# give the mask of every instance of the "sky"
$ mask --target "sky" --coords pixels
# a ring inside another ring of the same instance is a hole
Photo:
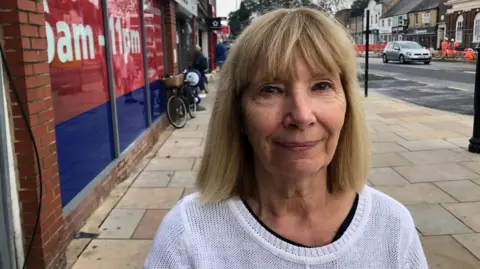
[[[230,12],[234,11],[239,8],[241,0],[218,0],[216,1],[217,9],[217,16],[220,17],[227,17]],[[353,1],[354,0],[344,0],[344,6],[340,7],[340,9],[343,8],[350,6]]]
[[[234,11],[239,8],[241,0],[217,0],[216,5],[217,3],[217,16],[220,17],[228,17],[228,14],[233,11]]]

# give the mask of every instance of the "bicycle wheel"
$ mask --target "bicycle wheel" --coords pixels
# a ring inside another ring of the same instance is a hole
[[[187,108],[183,99],[175,95],[169,98],[167,102],[167,117],[171,125],[178,129],[179,128],[183,128],[185,125],[187,121]]]
[[[183,90],[185,90],[185,103],[187,104],[188,108],[188,112],[192,119],[196,117],[197,105],[194,89],[191,87],[187,87]]]

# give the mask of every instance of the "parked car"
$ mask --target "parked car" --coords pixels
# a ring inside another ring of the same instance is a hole
[[[410,41],[395,41],[393,42],[389,42],[385,48],[383,54],[383,62],[387,63],[390,61],[398,61],[402,64],[413,62],[423,62],[426,64],[430,64],[432,57],[432,55],[430,51],[420,45],[419,43]]]

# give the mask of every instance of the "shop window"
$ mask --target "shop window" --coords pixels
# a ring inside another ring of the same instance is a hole
[[[474,21],[474,33],[473,42],[480,42],[480,13],[478,13],[475,18]]]
[[[104,38],[108,38],[108,34],[104,32],[103,25],[102,6],[93,4],[89,1],[63,1],[49,0],[44,2],[47,6],[45,14],[48,46],[48,61],[50,65],[50,72],[52,95],[55,117],[56,144],[58,157],[62,203],[65,206],[86,186],[114,159],[113,142],[113,133],[107,75]]]
[[[415,25],[418,25],[419,23],[419,14],[417,13],[414,14],[415,20]]]
[[[392,22],[390,18],[388,20],[388,27],[390,27]]]
[[[111,27],[109,35],[112,45],[112,57],[115,88],[115,98],[117,108],[118,130],[120,145],[120,150],[123,151],[148,127],[147,119],[146,96],[142,49],[140,14],[140,3],[136,0],[108,0],[108,6],[109,22]]]
[[[162,27],[162,14],[161,7],[158,1],[152,0],[144,0],[146,40],[148,68],[148,74],[150,86],[151,105],[152,120],[155,121],[165,112],[166,96],[166,92],[160,79],[165,75],[164,60],[164,45],[163,40],[164,35]]]
[[[464,20],[462,15],[460,15],[457,19],[456,24],[456,28],[455,41],[459,43],[462,43],[463,39],[463,24]]]

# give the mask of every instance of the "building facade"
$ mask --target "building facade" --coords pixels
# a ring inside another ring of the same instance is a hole
[[[406,36],[407,40],[417,42],[423,46],[427,48],[437,48],[438,46],[437,41],[438,43],[437,37],[439,10],[440,0],[423,0],[414,8],[408,13],[408,22],[409,22]]]
[[[38,212],[39,200],[43,203],[37,236],[27,263],[29,268],[42,269],[60,269],[65,267],[67,245],[89,216],[116,185],[126,179],[155,143],[168,125],[164,112],[167,93],[161,80],[166,74],[176,74],[192,61],[193,45],[199,43],[211,50],[208,30],[202,24],[207,6],[207,16],[214,15],[215,1],[191,0],[99,0],[55,1],[10,0],[0,2],[0,42],[3,46],[14,85],[26,110],[25,118],[32,127],[40,158],[35,156],[28,129],[23,121],[23,115],[7,81],[0,80],[2,117],[0,123],[2,160],[8,160],[8,177],[0,175],[0,208],[8,227],[0,226],[0,249],[3,256],[8,247],[9,259],[0,256],[1,262],[6,261],[12,265],[0,264],[0,268],[20,268],[23,264],[23,257],[30,241]],[[6,187],[8,190],[8,207],[3,207]],[[3,241],[7,230],[11,240]],[[39,196],[39,187],[43,185],[43,194]],[[37,171],[37,159],[40,164]]]
[[[336,20],[340,22],[348,31],[354,40],[355,44],[359,44],[363,43],[363,10],[357,9],[345,9],[337,12],[335,15]]]
[[[480,45],[480,1],[476,0],[449,0],[444,4],[447,8],[445,19],[447,29],[446,34],[449,39],[453,39],[461,45],[459,49],[468,48],[473,48]]]
[[[421,0],[402,0],[395,5],[382,16],[382,20],[386,21],[390,25],[392,34],[391,37],[391,41],[400,41],[404,39],[405,35],[407,35],[408,23],[408,14],[413,8],[419,4]]]
[[[392,33],[390,28],[381,22],[381,17],[392,8],[400,1],[398,0],[370,0],[370,1],[364,11],[364,21],[363,19],[364,27],[364,41],[366,36],[366,27],[367,19],[370,21],[369,39],[371,44],[378,44],[384,41],[384,38],[389,38]],[[370,11],[370,17],[366,18],[367,10]]]

